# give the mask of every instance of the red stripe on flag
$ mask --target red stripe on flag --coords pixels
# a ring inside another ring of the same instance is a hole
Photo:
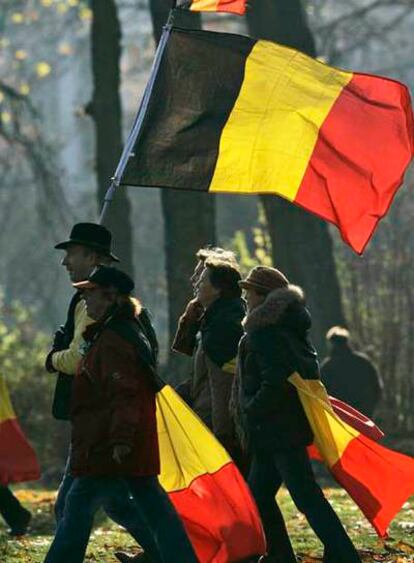
[[[240,15],[244,15],[246,12],[246,4],[247,0],[219,0],[217,4],[216,10],[220,12],[225,12],[232,13]]]
[[[361,434],[359,437],[352,440],[344,452],[341,458],[331,469],[332,474],[351,496],[381,537],[386,536],[389,524],[409,497],[414,493],[414,459],[384,447]]]
[[[384,434],[380,428],[370,419],[348,404],[334,397],[328,396],[334,411],[341,419],[355,429],[374,441],[380,441],[384,436]]]
[[[266,549],[264,537],[256,507],[246,484],[236,467],[231,461],[213,474],[205,474],[194,479],[190,486],[183,490],[169,493],[170,498],[174,504],[184,524],[199,559],[204,563],[227,563],[239,561],[248,557],[265,553]]]
[[[386,214],[403,179],[404,172],[413,156],[414,132],[413,117],[408,89],[398,82],[375,76],[356,74],[341,93],[319,131],[319,136],[297,195],[294,202],[338,226],[342,236],[357,252],[362,253],[380,219]]]
[[[16,419],[9,419],[0,423],[0,484],[4,485],[21,482],[36,480],[40,478],[40,468],[34,451],[25,437]]]

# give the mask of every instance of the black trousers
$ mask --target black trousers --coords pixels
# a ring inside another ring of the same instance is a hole
[[[268,545],[268,552],[275,560],[281,563],[296,563],[296,558],[286,528],[281,511],[275,500],[275,495],[284,482],[298,510],[305,515],[310,525],[323,544],[325,549],[324,559],[325,563],[361,563],[361,559],[333,509],[325,497],[315,479],[309,459],[305,448],[287,450],[259,451],[254,452],[248,481],[259,510],[262,520]]]
[[[23,507],[8,487],[0,485],[0,513],[3,518],[8,525],[12,528],[18,527],[25,518],[27,514],[27,510]]]

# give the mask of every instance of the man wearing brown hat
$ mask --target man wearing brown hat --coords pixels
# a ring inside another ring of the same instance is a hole
[[[310,315],[305,305],[303,292],[299,287],[291,285],[283,273],[273,268],[260,266],[253,269],[240,284],[245,291],[248,311],[245,321],[245,334],[240,343],[236,417],[236,423],[241,439],[253,457],[248,481],[258,506],[263,523],[268,545],[268,556],[263,560],[275,563],[292,563],[297,561],[281,513],[274,496],[284,482],[299,511],[303,513],[325,548],[324,559],[326,563],[360,563],[360,558],[337,516],[324,496],[313,475],[306,448],[313,440],[313,433],[295,388],[287,379],[296,371],[305,379],[319,379],[317,354],[308,337],[311,322]]]
[[[69,306],[66,323],[56,332],[52,349],[49,353],[46,360],[46,369],[51,373],[57,373],[57,379],[52,411],[55,418],[70,421],[70,402],[74,377],[81,357],[80,348],[83,341],[83,334],[85,330],[93,321],[87,314],[86,305],[81,291],[77,290],[73,296]],[[72,284],[86,279],[99,264],[108,265],[119,260],[113,253],[111,248],[112,238],[110,231],[103,226],[93,223],[79,223],[74,226],[68,239],[56,245],[55,248],[66,252],[61,264],[66,268]],[[125,489],[123,489],[112,498],[105,501],[104,508],[109,517],[121,526],[125,527],[144,548],[146,547],[146,531],[145,526],[137,525],[136,508]],[[70,452],[62,480],[59,489],[55,507],[55,514],[58,525],[63,517],[67,495],[73,483],[73,477],[70,471]]]

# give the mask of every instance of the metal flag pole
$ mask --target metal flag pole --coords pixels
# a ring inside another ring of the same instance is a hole
[[[155,81],[161,62],[173,25],[173,10],[171,10],[159,41],[152,66],[150,76],[144,92],[143,97],[130,133],[125,145],[114,175],[111,179],[111,183],[104,197],[104,201],[99,220],[99,224],[102,224],[105,218],[116,191],[120,185],[120,181],[129,159],[134,155],[132,151],[138,136],[141,130],[145,115],[148,108],[149,102],[153,89]]]

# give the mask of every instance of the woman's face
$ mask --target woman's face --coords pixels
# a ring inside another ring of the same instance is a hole
[[[216,288],[211,284],[210,279],[210,273],[208,268],[205,268],[200,277],[196,290],[196,294],[199,301],[202,305],[206,308],[217,299],[220,297],[220,290]]]
[[[249,312],[250,312],[263,303],[265,299],[265,295],[259,293],[254,289],[250,287],[244,289],[245,295],[244,294],[247,305],[247,308]]]
[[[105,315],[116,300],[115,293],[111,293],[106,289],[99,287],[92,288],[84,290],[84,297],[88,316],[94,320],[97,321],[104,317]]]

